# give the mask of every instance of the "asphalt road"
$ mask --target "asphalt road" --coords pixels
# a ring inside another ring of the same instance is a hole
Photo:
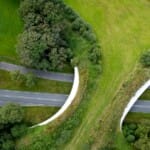
[[[8,63],[4,62],[0,62],[0,69],[3,70],[10,71],[14,71],[19,70],[22,74],[26,74],[26,73],[30,72],[37,76],[37,77],[50,80],[53,80],[65,82],[73,82],[73,78],[74,78],[73,74],[63,73],[50,72],[44,71],[33,69],[28,68],[21,66]]]
[[[9,102],[18,103],[23,106],[55,106],[59,107],[63,105],[65,102],[68,96],[69,95],[61,94],[51,94],[45,93],[29,92],[12,91],[8,90],[0,90],[0,106],[1,106]]]
[[[138,100],[134,105],[131,110],[131,112],[139,112],[146,113],[150,113],[150,100]]]

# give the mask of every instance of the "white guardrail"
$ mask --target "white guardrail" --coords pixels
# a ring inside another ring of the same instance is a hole
[[[120,129],[122,132],[122,125],[124,120],[128,113],[135,103],[144,92],[144,91],[150,87],[150,80],[148,80],[135,94],[130,100],[125,109],[124,110],[124,111],[120,120]]]
[[[42,126],[47,124],[55,120],[63,114],[71,104],[75,98],[76,95],[78,91],[79,85],[79,72],[78,67],[75,67],[74,70],[74,79],[72,89],[66,101],[62,107],[57,111],[59,112],[57,112],[52,116],[48,119],[42,122],[31,127],[32,128],[39,126]]]

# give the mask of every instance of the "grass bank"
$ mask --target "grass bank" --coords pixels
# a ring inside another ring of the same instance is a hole
[[[57,107],[48,107],[44,106],[46,107],[42,106],[44,107],[23,107],[25,114],[24,118],[24,122],[31,126],[32,125],[34,125],[41,122],[46,120],[47,119],[51,116],[58,111],[59,108]]]

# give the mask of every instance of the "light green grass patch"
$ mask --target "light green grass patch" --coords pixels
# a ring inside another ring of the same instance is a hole
[[[0,3],[0,60],[6,60],[10,59],[11,60],[16,61],[17,56],[15,47],[17,39],[18,34],[22,31],[23,24],[20,19],[18,11],[19,4],[19,0],[6,0],[8,1],[1,0]]]

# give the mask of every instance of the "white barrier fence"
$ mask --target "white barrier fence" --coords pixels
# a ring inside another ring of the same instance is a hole
[[[150,87],[150,80],[148,80],[135,94],[130,100],[125,109],[124,110],[124,111],[120,120],[120,129],[122,132],[122,125],[124,120],[128,113],[131,109],[135,103],[144,92],[144,91]]]
[[[47,124],[55,120],[63,114],[71,104],[75,98],[76,95],[78,91],[79,85],[79,72],[78,67],[75,67],[74,70],[74,79],[72,89],[66,101],[62,107],[58,110],[58,112],[45,121],[42,122],[38,124],[31,127],[32,128],[39,126],[42,126]]]

